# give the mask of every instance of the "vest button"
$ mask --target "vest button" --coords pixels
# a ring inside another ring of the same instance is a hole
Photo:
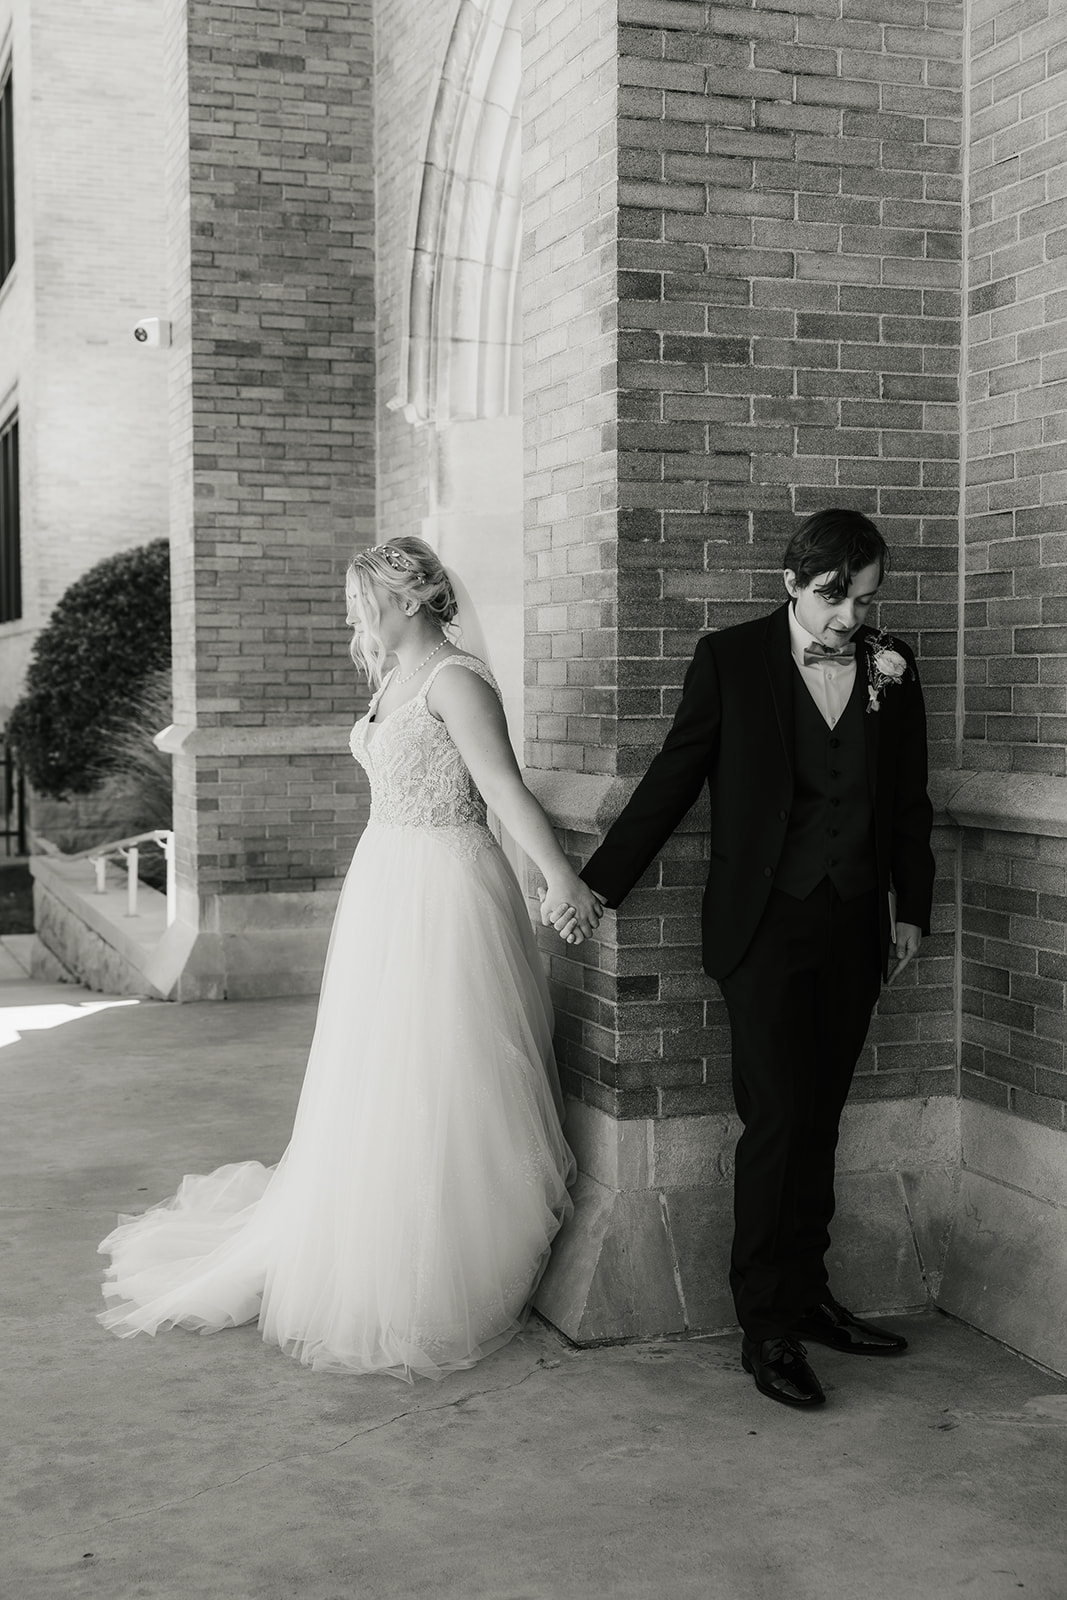
[[[833,867],[837,865],[837,858],[833,857],[827,857],[825,863],[827,867]]]
[[[769,877],[773,876],[773,870],[770,866],[764,867],[764,876],[769,878]]]
[[[778,814],[780,820],[787,820],[788,814],[785,809],[781,809]]]
[[[833,736],[829,741],[830,748],[837,749],[840,745],[840,740]]]
[[[837,797],[831,797],[830,803],[832,807],[838,807],[840,804],[840,799]]]
[[[830,837],[836,838],[840,831],[836,828],[831,828],[827,830]]]

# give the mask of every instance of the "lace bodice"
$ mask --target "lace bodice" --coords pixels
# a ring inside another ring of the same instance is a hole
[[[355,724],[349,741],[353,756],[366,769],[371,785],[371,822],[392,826],[474,830],[476,837],[468,842],[477,845],[491,838],[486,825],[486,806],[446,726],[432,714],[426,703],[426,695],[440,671],[459,664],[483,679],[500,695],[491,671],[476,656],[446,656],[428,675],[418,693],[376,724],[372,719],[388,679],[376,693],[366,715]]]

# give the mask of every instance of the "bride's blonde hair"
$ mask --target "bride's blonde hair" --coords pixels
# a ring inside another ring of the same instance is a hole
[[[455,619],[458,607],[451,583],[436,553],[424,540],[411,536],[402,536],[360,553],[350,564],[346,576],[346,596],[350,621],[355,629],[350,649],[353,660],[376,688],[382,683],[387,655],[380,638],[380,610],[371,582],[381,585],[402,603],[412,600],[444,631]]]

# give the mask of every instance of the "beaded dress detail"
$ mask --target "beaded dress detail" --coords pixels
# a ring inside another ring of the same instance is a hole
[[[445,726],[430,710],[426,696],[441,670],[464,668],[495,687],[491,673],[477,657],[451,656],[438,663],[414,696],[377,723],[378,694],[351,734],[351,751],[369,775],[372,811],[342,888],[327,956],[315,1029],[290,1144],[275,1168],[251,1160],[185,1178],[176,1196],[138,1217],[124,1218],[99,1248],[111,1257],[101,1322],[123,1336],[178,1326],[208,1332],[257,1319],[264,1338],[314,1367],[435,1377],[473,1364],[520,1330],[556,1232],[569,1213],[574,1163],[559,1126],[562,1106],[551,1042],[553,1013],[525,902],[510,867],[487,825],[485,804]]]
[[[457,665],[474,672],[498,692],[492,673],[477,657],[454,656],[437,664],[414,697],[401,705],[380,724],[375,721],[377,704],[389,681],[388,677],[372,701],[367,715],[356,724],[349,741],[354,758],[367,770],[372,785],[371,824],[407,828],[425,827],[440,830],[443,843],[469,856],[494,840],[486,824],[486,806],[444,724],[431,714],[427,705],[427,694],[441,671]]]

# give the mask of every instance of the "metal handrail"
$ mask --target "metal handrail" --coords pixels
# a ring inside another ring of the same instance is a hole
[[[153,842],[162,848],[166,865],[166,924],[169,928],[177,918],[175,838],[172,830],[158,829],[89,847],[65,857],[71,861],[87,859],[93,863],[96,876],[96,894],[106,893],[106,871],[108,859],[124,859],[127,867],[127,916],[137,917],[139,850],[139,846],[146,841]]]
[[[0,797],[0,839],[3,843],[6,858],[21,857],[25,854],[25,827],[26,817],[24,776],[15,758],[15,754],[4,733],[0,733],[0,783],[2,790]]]

